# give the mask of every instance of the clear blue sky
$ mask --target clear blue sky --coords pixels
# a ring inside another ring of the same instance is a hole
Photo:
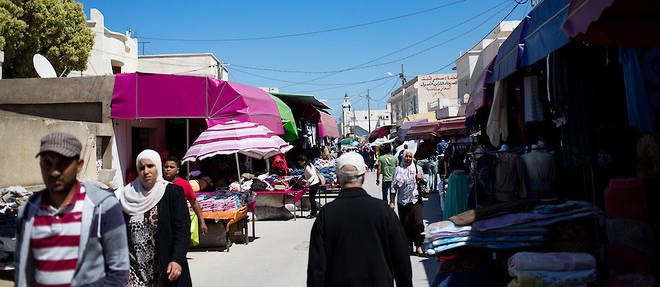
[[[389,92],[401,83],[397,76],[360,84],[327,86],[323,84],[347,84],[387,77],[387,72],[398,74],[404,63],[406,78],[435,71],[455,61],[460,52],[472,47],[512,10],[516,3],[512,0],[365,1],[171,1],[110,1],[90,0],[82,1],[86,15],[92,7],[98,9],[104,14],[106,28],[120,33],[130,28],[140,43],[147,40],[145,54],[189,53],[212,52],[218,58],[229,64],[230,81],[261,87],[278,87],[284,92],[312,94],[321,99],[326,99],[337,117],[345,92],[350,96],[354,109],[367,109],[366,90],[371,87],[372,109],[384,109]],[[258,37],[309,32],[361,24],[435,8],[439,8],[411,16],[343,30],[296,37],[249,41],[165,41],[145,38],[165,38],[210,40]],[[351,68],[401,49],[435,34],[438,35],[409,48],[372,62],[368,65],[394,62],[383,65],[333,74],[313,74],[289,73],[249,69],[244,66],[285,70],[321,72]],[[520,20],[531,8],[529,3],[517,7],[506,20]],[[326,77],[307,84],[292,85],[288,82],[305,82],[321,76]],[[450,74],[453,64],[437,72]]]

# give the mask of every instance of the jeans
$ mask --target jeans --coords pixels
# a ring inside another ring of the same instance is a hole
[[[318,211],[318,209],[316,201],[316,195],[318,191],[319,187],[319,184],[314,184],[316,185],[309,186],[309,201],[310,199],[311,210],[310,215],[316,215]]]
[[[383,181],[382,184],[382,194],[383,198],[382,199],[387,203],[389,202],[390,192],[390,190],[392,182],[390,181]]]
[[[427,168],[429,172],[428,177],[429,175],[428,185],[431,191],[437,191],[437,181],[438,169],[438,165],[437,161],[433,160],[430,160],[427,165]]]

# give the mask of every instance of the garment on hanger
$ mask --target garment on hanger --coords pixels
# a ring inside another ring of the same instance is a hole
[[[453,173],[449,178],[448,188],[444,199],[443,214],[443,220],[447,220],[453,216],[468,210],[468,202],[470,178],[469,174],[461,173],[462,174]]]
[[[540,122],[544,121],[543,105],[541,101],[538,82],[538,77],[535,75],[523,77],[524,91],[524,122]]]
[[[532,150],[532,151],[521,156],[526,168],[526,173],[528,180],[528,198],[532,199],[552,197],[553,190],[556,178],[556,168],[553,155],[547,152],[539,150]]]
[[[508,128],[508,120],[507,91],[505,81],[497,81],[495,84],[494,97],[489,116],[486,131],[492,145],[495,146],[499,146],[501,142],[507,140],[509,135]]]
[[[495,170],[495,180],[494,189],[496,202],[507,202],[527,198],[526,172],[524,163],[518,154],[510,152],[500,152],[498,155],[497,164]]]
[[[623,69],[623,76],[625,84],[628,112],[628,121],[631,126],[638,127],[640,132],[645,133],[652,133],[659,127],[655,127],[656,110],[660,105],[660,71],[657,70],[657,63],[660,58],[660,48],[656,47],[651,48],[622,48],[620,51],[620,59]]]

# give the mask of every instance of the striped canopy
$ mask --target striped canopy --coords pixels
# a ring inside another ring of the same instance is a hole
[[[233,120],[226,123],[215,125],[202,132],[187,152],[182,161],[184,162],[200,160],[217,155],[224,155],[240,153],[250,157],[261,159],[268,158],[278,154],[287,152],[293,147],[287,143],[269,129],[256,123],[248,122],[241,122]]]

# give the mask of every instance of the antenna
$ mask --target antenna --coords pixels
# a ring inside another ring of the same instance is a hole
[[[49,61],[43,55],[39,54],[35,54],[33,57],[33,64],[36,71],[38,75],[42,78],[57,78],[57,74],[56,74],[55,70]]]

